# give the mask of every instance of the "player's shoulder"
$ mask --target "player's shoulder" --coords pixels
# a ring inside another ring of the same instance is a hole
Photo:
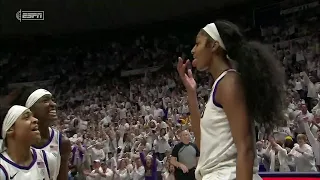
[[[62,154],[65,153],[71,152],[71,143],[69,139],[70,138],[68,138],[57,129],[54,127],[50,127],[58,138],[59,144],[58,142],[60,151]]]

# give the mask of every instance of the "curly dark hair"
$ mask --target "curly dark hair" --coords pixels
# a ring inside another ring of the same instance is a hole
[[[225,55],[228,55],[231,59],[237,63],[237,70],[240,74],[245,92],[246,102],[250,117],[258,123],[265,126],[266,128],[270,129],[281,124],[284,119],[284,112],[283,114],[285,100],[284,85],[285,74],[280,62],[273,56],[268,47],[258,42],[252,41],[247,41],[236,24],[224,20],[220,20],[215,22],[217,28],[221,38],[226,48]],[[214,40],[202,30],[201,32],[206,34],[210,43]]]

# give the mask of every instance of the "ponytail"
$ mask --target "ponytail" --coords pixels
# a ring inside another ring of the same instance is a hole
[[[266,131],[270,131],[276,126],[280,125],[285,120],[283,111],[284,109],[285,98],[284,83],[284,70],[278,60],[273,55],[268,48],[268,47],[258,42],[252,41],[247,41],[237,26],[229,21],[216,21],[215,24],[217,28],[225,46],[226,53],[237,65],[237,69],[241,76],[242,82],[244,88],[248,112],[252,120],[254,120],[258,123],[266,128]]]
[[[279,61],[276,60],[266,46],[254,41],[242,42],[234,52],[228,53],[231,58],[237,62],[238,66],[238,70],[241,75],[245,92],[246,101],[249,113],[254,120],[268,128],[272,129],[276,126],[280,125],[285,120],[283,111],[284,109],[285,98],[284,84],[284,71]]]

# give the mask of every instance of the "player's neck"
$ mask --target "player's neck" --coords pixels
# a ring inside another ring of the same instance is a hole
[[[32,152],[31,154],[30,146],[25,146],[25,144],[21,143],[11,143],[13,144],[8,144],[8,146],[7,153],[11,160],[17,164],[23,166],[29,166],[33,159]]]
[[[49,125],[42,123],[38,123],[40,133],[41,137],[41,139],[46,140],[48,140],[50,137]]]
[[[213,59],[212,62],[209,68],[210,69],[208,69],[214,80],[215,80],[226,70],[230,69],[231,67],[227,64],[225,59],[221,57],[217,56],[218,57],[214,57],[214,61]]]

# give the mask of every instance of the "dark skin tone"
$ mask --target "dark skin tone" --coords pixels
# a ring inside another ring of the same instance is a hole
[[[245,101],[244,89],[242,84],[242,80],[239,74],[235,72],[230,72],[226,74],[217,87],[215,99],[219,104],[221,104],[229,122],[230,127],[233,139],[237,149],[237,161],[236,170],[237,180],[247,180],[252,179],[254,156],[253,136],[251,127],[252,123],[248,113],[247,107]],[[192,50],[192,53],[195,59],[192,63],[193,67],[197,68],[198,70],[207,69],[215,80],[217,79],[221,73],[230,68],[230,66],[223,51],[218,42],[208,38],[207,36],[200,32],[196,39],[196,44]],[[200,131],[200,119],[201,119],[198,107],[198,102],[196,92],[196,83],[190,70],[186,73],[186,67],[190,62],[188,59],[185,64],[180,57],[177,68],[181,79],[188,93],[188,99],[191,115],[193,128],[197,143],[200,144],[201,135]]]
[[[32,145],[35,147],[41,147],[46,144],[49,140],[50,136],[50,133],[48,129],[53,122],[57,120],[57,116],[53,111],[55,112],[55,109],[56,105],[53,100],[51,95],[46,95],[41,98],[30,108],[32,112],[33,112],[35,117],[39,119],[39,129],[41,136],[41,140],[39,143]],[[69,157],[71,153],[71,144],[68,138],[67,138],[63,136],[62,138],[60,150],[61,158],[60,170],[59,171],[58,180],[64,180],[68,179],[68,170],[69,172],[68,163]]]

